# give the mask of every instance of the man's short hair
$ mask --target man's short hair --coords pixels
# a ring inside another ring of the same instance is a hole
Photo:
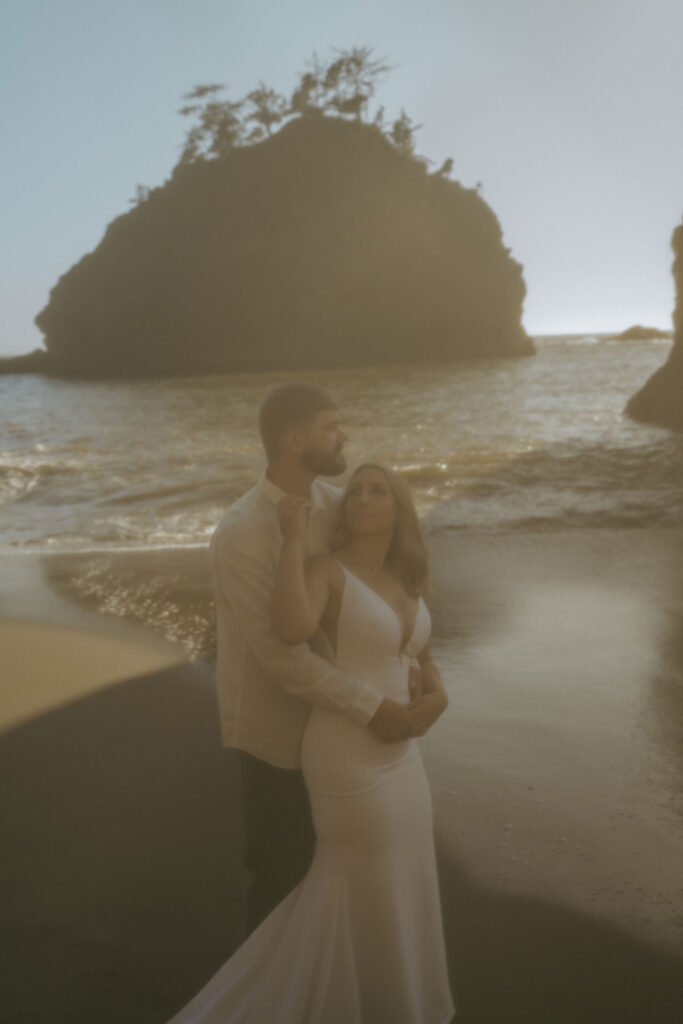
[[[306,383],[292,383],[275,388],[268,393],[262,403],[259,414],[259,431],[269,461],[276,459],[280,453],[282,441],[288,432],[307,427],[320,412],[336,408],[336,404],[327,391],[317,385]]]

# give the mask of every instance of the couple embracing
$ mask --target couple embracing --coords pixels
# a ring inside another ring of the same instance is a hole
[[[447,702],[439,674],[429,652],[430,618],[424,599],[429,564],[408,485],[392,470],[370,463],[356,469],[344,493],[316,478],[342,474],[344,437],[335,403],[323,389],[309,384],[289,384],[271,391],[261,406],[259,424],[268,464],[260,482],[226,511],[211,544],[217,606],[219,707],[224,744],[239,751],[248,864],[253,876],[248,905],[249,938],[169,1024],[450,1024],[454,1011],[448,982],[434,850],[430,794],[417,741],[443,711]]]

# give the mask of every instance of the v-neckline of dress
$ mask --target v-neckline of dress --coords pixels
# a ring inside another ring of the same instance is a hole
[[[384,597],[360,577],[354,573],[338,559],[335,559],[342,568],[344,572],[352,577],[373,594],[393,612],[399,625],[399,630],[401,639],[398,653],[400,657],[404,653],[411,642],[416,630],[419,613],[421,596],[417,597],[415,612],[412,623],[412,627],[404,642],[405,633],[402,618],[396,606]]]

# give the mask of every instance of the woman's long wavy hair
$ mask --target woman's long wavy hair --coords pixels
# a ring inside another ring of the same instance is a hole
[[[384,564],[400,581],[408,594],[415,599],[420,595],[427,598],[429,569],[428,551],[422,536],[409,485],[397,472],[380,463],[366,462],[355,469],[345,489],[340,504],[331,547],[336,550],[347,544],[351,537],[351,532],[348,526],[346,512],[349,493],[358,472],[367,468],[379,470],[386,478],[395,501],[396,517],[393,537]]]

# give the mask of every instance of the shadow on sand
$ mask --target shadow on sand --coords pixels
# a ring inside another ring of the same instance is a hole
[[[241,939],[247,877],[241,866],[242,841],[236,759],[220,748],[213,682],[190,667],[184,666],[130,681],[48,713],[3,735],[0,742],[0,813],[6,833],[1,856],[4,968],[0,998],[0,1019],[7,1024],[163,1024],[228,956]],[[537,900],[512,897],[474,886],[457,864],[441,858],[442,882],[446,929],[459,1024],[678,1024],[683,1020],[683,962],[644,945],[604,923]]]

